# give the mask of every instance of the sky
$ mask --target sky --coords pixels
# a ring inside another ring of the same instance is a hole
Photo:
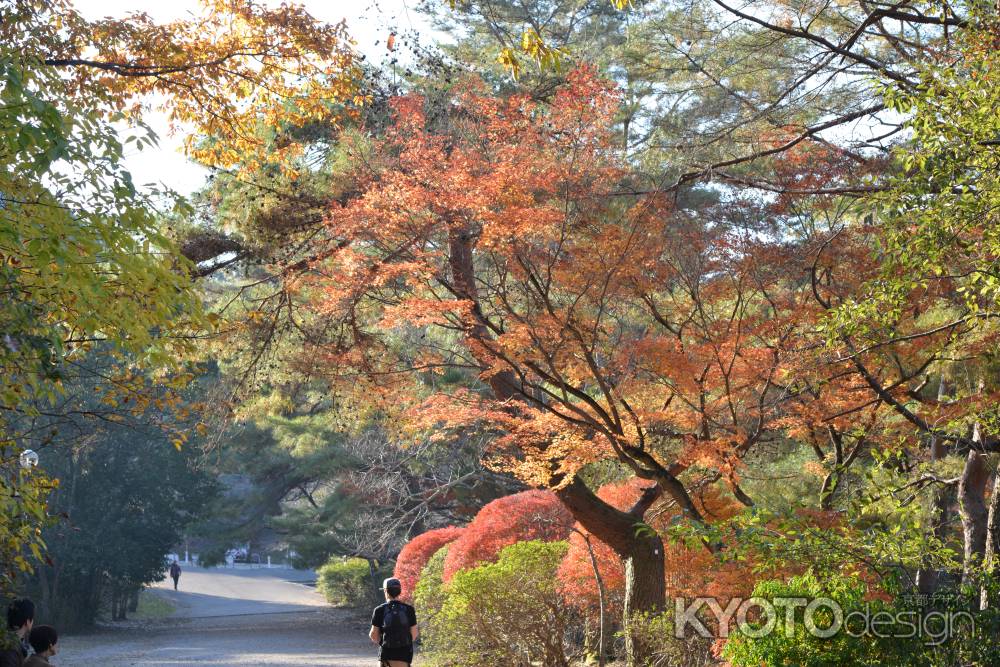
[[[358,50],[374,62],[380,62],[386,53],[386,40],[391,32],[417,31],[423,36],[432,36],[433,32],[424,17],[413,9],[417,0],[298,0],[314,17],[332,24],[346,19],[349,32],[356,41]],[[181,152],[182,140],[180,136],[170,136],[165,114],[153,110],[143,118],[159,137],[159,146],[126,154],[126,163],[136,184],[161,183],[182,194],[189,194],[197,189],[205,182],[207,171],[187,160]],[[140,11],[148,14],[157,21],[177,20],[191,14],[200,6],[197,0],[77,0],[73,3],[85,18],[92,19],[108,17],[120,18],[131,12]],[[267,4],[280,4],[272,0],[268,0]]]

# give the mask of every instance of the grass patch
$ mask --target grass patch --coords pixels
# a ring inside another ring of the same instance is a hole
[[[175,607],[171,603],[147,589],[140,592],[138,608],[136,612],[129,614],[130,618],[138,620],[149,620],[166,618],[174,613]]]

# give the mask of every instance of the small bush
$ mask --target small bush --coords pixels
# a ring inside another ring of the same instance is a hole
[[[360,607],[378,603],[380,599],[378,593],[383,578],[389,576],[387,567],[376,568],[374,578],[371,573],[368,561],[361,558],[347,558],[335,557],[317,571],[318,578],[317,587],[331,605],[349,607]]]
[[[402,599],[408,601],[412,600],[422,572],[433,555],[462,535],[464,528],[456,527],[446,527],[428,531],[414,537],[401,550],[397,558],[393,576],[399,579],[402,585]]]
[[[418,590],[418,602],[437,594],[443,595],[443,604],[428,633],[428,652],[432,653],[431,660],[439,664],[469,667],[494,667],[498,665],[542,664],[548,667],[565,667],[569,664],[565,648],[565,634],[574,618],[572,610],[562,600],[557,587],[556,573],[568,547],[566,542],[527,541],[508,546],[501,551],[497,562],[458,572],[436,592],[428,582],[432,577],[422,577]]]
[[[641,667],[704,667],[717,664],[712,654],[713,639],[695,635],[685,638],[677,638],[675,634],[674,611],[669,610],[659,614],[636,614],[631,617],[630,623],[638,654],[647,656]]]
[[[206,549],[199,554],[198,565],[203,568],[211,568],[219,566],[226,563],[225,556],[227,551],[222,547],[215,547],[217,548]]]
[[[533,540],[552,541],[565,540],[570,534],[574,518],[552,491],[529,490],[499,498],[485,505],[451,545],[445,565],[444,577],[447,582],[456,572],[473,568],[484,563],[495,561],[502,548],[523,541]]]

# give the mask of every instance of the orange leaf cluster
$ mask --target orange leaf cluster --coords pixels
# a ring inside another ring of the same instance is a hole
[[[144,12],[133,12],[123,19],[86,20],[65,0],[46,0],[41,3],[16,0],[14,11],[38,13],[46,32],[26,41],[23,35],[5,35],[0,25],[0,37],[20,43],[45,63],[68,70],[67,84],[72,95],[104,95],[110,111],[137,115],[149,103],[161,105],[174,128],[186,132],[185,145],[192,158],[213,167],[234,167],[252,172],[265,164],[280,165],[294,176],[294,163],[302,148],[298,142],[280,140],[286,130],[315,123],[338,126],[346,113],[365,101],[358,95],[358,72],[345,24],[328,25],[314,18],[301,5],[284,3],[274,7],[259,1],[202,0],[200,10],[192,17],[159,24]],[[267,146],[266,137],[270,134],[280,138]]]

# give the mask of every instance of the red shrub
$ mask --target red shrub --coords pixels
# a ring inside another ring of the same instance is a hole
[[[414,537],[403,547],[397,558],[393,576],[401,581],[403,593],[402,598],[407,601],[411,601],[421,573],[429,560],[436,552],[462,535],[464,528],[451,526],[442,528],[430,530]]]
[[[547,541],[566,539],[574,522],[569,512],[551,491],[530,490],[495,500],[483,507],[459,538],[450,546],[444,565],[444,579],[449,580],[457,571],[495,560],[501,549],[517,542],[537,539]]]

